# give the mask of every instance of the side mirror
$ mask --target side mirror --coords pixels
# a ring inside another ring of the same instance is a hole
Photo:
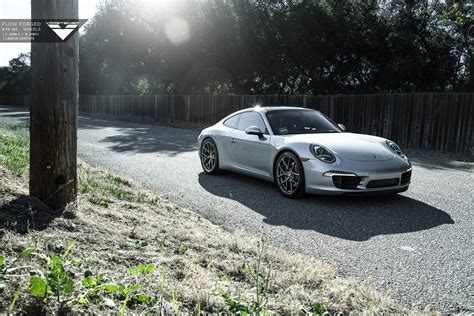
[[[260,137],[263,136],[263,132],[261,131],[259,127],[255,126],[251,126],[247,128],[245,132],[250,135],[256,135]]]
[[[346,130],[346,129],[345,125],[341,124],[338,124],[338,126],[344,133]]]

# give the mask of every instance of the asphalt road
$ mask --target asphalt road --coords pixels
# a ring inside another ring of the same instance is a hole
[[[231,173],[211,176],[203,174],[198,158],[196,142],[198,132],[189,130],[125,122],[80,118],[78,143],[80,157],[87,162],[107,168],[135,179],[181,206],[189,208],[229,230],[238,229],[255,236],[264,236],[276,245],[336,263],[342,274],[370,280],[381,290],[393,290],[397,300],[406,305],[426,306],[446,312],[474,311],[473,235],[474,229],[474,175],[472,163],[459,163],[448,157],[422,152],[413,153],[411,157],[414,167],[411,187],[406,193],[388,197],[342,197],[310,196],[297,200],[287,199],[270,183]],[[0,107],[0,126],[3,120],[23,120],[28,114]]]

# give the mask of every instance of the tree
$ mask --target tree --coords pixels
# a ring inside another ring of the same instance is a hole
[[[65,42],[51,43],[32,43],[31,63],[32,75],[32,82],[30,118],[30,195],[38,198],[54,209],[59,209],[76,200],[77,182],[77,126],[79,69],[78,64],[78,36],[77,32]],[[32,19],[78,19],[78,0],[36,0],[31,2],[32,14]]]
[[[180,0],[165,2],[129,0],[108,0],[101,2],[97,16],[90,22],[81,43],[81,94],[153,94],[157,93],[200,94],[234,93],[241,94],[345,94],[407,92],[472,91],[474,68],[472,64],[473,4],[460,0],[433,1],[427,0]],[[179,44],[173,43],[166,37],[166,22],[176,17],[188,24],[189,39]]]
[[[469,1],[455,0],[448,0],[439,8],[437,18],[439,22],[439,26],[445,28],[452,34],[450,44],[452,47],[452,54],[456,57],[456,62],[453,73],[451,75],[452,81],[449,88],[452,90],[459,90],[474,91],[474,60],[473,56],[474,48],[474,43],[473,38],[474,34],[474,21],[473,17],[474,7],[474,3]]]
[[[30,93],[31,82],[30,63],[30,54],[25,54],[21,53],[19,56],[9,61],[9,66],[0,68],[0,95],[26,95]]]

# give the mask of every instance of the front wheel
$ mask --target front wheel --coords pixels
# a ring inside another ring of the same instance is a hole
[[[303,196],[305,192],[305,185],[304,170],[302,165],[299,159],[296,155],[291,152],[285,152],[279,156],[275,165],[275,180],[278,187],[283,194],[287,197],[291,198],[295,198]]]
[[[217,147],[214,141],[210,138],[206,138],[202,143],[200,149],[200,154],[201,164],[203,169],[205,173],[213,175],[219,171],[218,164],[218,152]]]

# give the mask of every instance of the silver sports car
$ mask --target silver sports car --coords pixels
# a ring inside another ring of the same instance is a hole
[[[214,125],[203,130],[198,137],[200,159],[204,172],[212,175],[223,169],[232,171],[274,182],[286,197],[300,197],[305,193],[328,194],[395,193],[406,191],[410,183],[411,173],[411,164],[397,144],[381,137],[346,132],[343,124],[337,124],[320,112],[304,108],[288,107],[256,107],[242,110],[229,115]]]

